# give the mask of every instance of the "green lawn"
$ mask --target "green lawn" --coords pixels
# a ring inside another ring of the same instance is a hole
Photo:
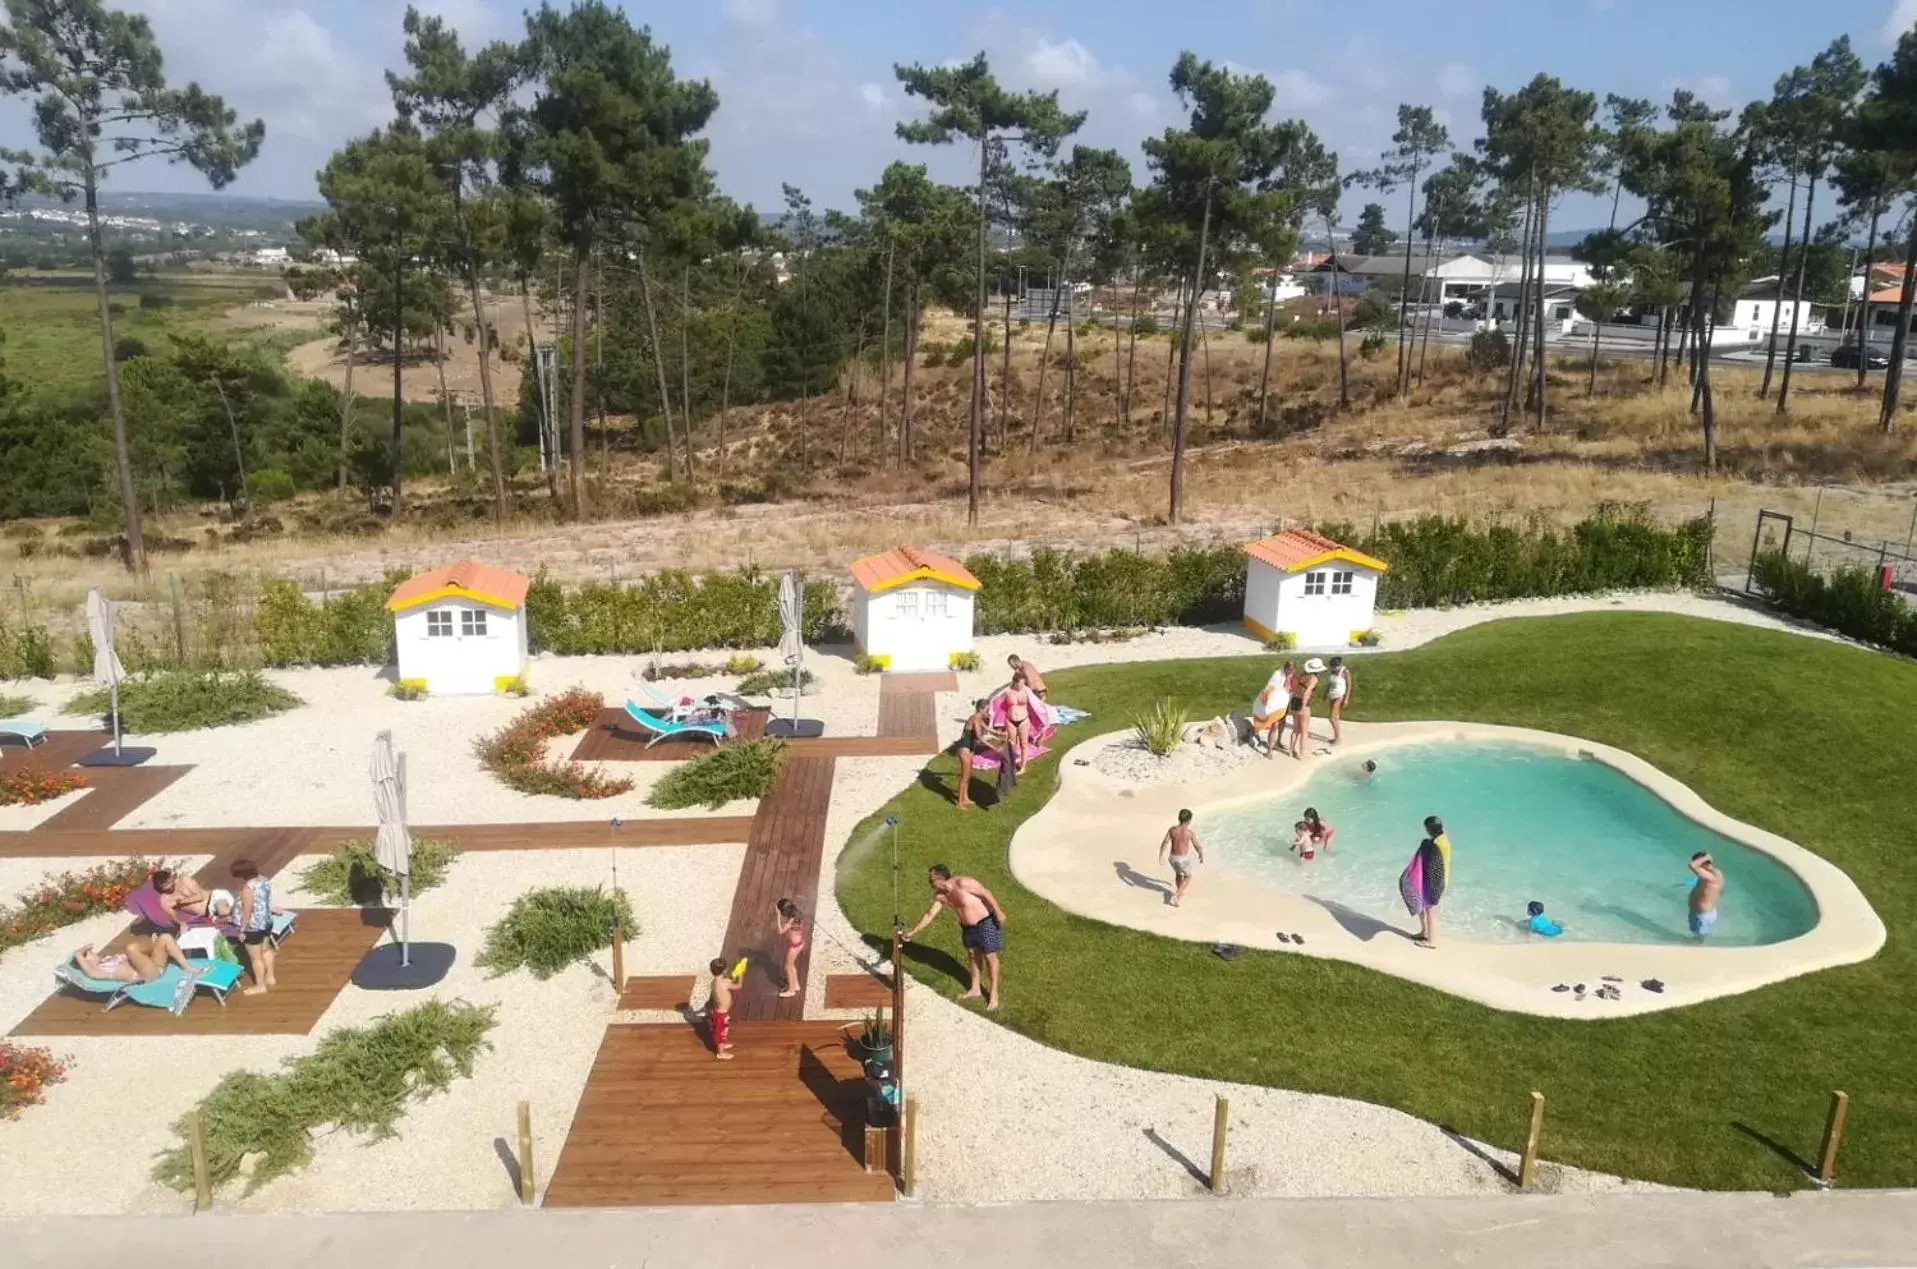
[[[1793,838],[1847,870],[1891,929],[1889,943],[1874,960],[1690,1008],[1612,1022],[1565,1022],[1505,1013],[1344,963],[1260,952],[1223,964],[1204,948],[1072,916],[1017,885],[1005,865],[1008,839],[1055,789],[1056,756],[1037,764],[1003,807],[961,818],[947,801],[955,766],[948,756],[879,813],[900,815],[905,918],[913,921],[929,899],[922,870],[936,860],[985,880],[1009,911],[1004,1024],[1059,1049],[1131,1066],[1349,1096],[1389,1105],[1510,1149],[1520,1146],[1528,1091],[1549,1097],[1543,1154],[1551,1160],[1685,1186],[1787,1190],[1805,1182],[1788,1158],[1816,1155],[1830,1089],[1848,1090],[1853,1102],[1838,1175],[1844,1186],[1917,1186],[1917,961],[1906,933],[1917,914],[1917,779],[1917,665],[1854,648],[1722,623],[1649,614],[1595,614],[1484,624],[1414,651],[1363,657],[1355,663],[1355,719],[1443,718],[1531,726],[1587,737],[1632,751],[1694,787],[1721,811]],[[1118,727],[1162,694],[1184,701],[1197,718],[1246,705],[1270,668],[1262,658],[1097,667],[1049,674],[1054,698],[1094,712],[1080,736]],[[841,903],[863,931],[890,932],[889,855],[858,851],[837,878]],[[961,991],[956,924],[945,920],[909,950],[910,972],[949,996]]]

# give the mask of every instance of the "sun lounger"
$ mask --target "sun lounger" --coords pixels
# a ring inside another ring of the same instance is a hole
[[[648,749],[666,739],[682,736],[709,738],[716,745],[736,734],[736,730],[729,720],[721,718],[698,721],[680,721],[651,714],[629,699],[625,704],[625,710],[631,720],[650,737],[646,745]]]
[[[296,912],[272,913],[272,925],[267,939],[276,949],[294,932],[297,916]]]
[[[144,1006],[165,1009],[176,1015],[184,1012],[199,988],[209,989],[224,1008],[227,994],[238,982],[242,973],[241,966],[230,962],[208,961],[203,970],[190,978],[175,964],[168,964],[159,976],[145,983],[93,978],[70,961],[54,969],[56,982],[87,994],[108,996],[104,1011],[110,1011],[128,1000]]]
[[[0,742],[10,738],[22,743],[29,749],[35,748],[46,743],[46,729],[43,725],[22,720],[0,721]]]

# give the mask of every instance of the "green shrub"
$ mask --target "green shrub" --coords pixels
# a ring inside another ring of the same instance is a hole
[[[1340,332],[1339,322],[1335,318],[1319,320],[1299,320],[1279,329],[1286,338],[1317,341],[1336,340]]]
[[[1472,337],[1466,359],[1467,365],[1476,372],[1485,373],[1508,366],[1511,356],[1510,341],[1501,329],[1477,331]]]
[[[252,618],[263,664],[272,667],[313,665],[384,664],[390,659],[393,623],[384,603],[402,575],[395,574],[379,584],[361,587],[331,597],[317,606],[307,599],[297,583],[280,579],[263,580]]]
[[[130,678],[119,685],[119,703],[123,728],[130,733],[153,734],[196,730],[256,721],[302,705],[301,699],[272,683],[257,671],[233,672],[170,670]],[[67,714],[105,716],[110,710],[110,693],[104,687],[77,694],[66,707]]]
[[[536,648],[562,654],[645,654],[715,648],[765,647],[777,642],[783,629],[777,607],[777,578],[749,570],[734,573],[710,572],[697,576],[682,570],[667,570],[629,585],[590,583],[570,593],[542,573],[531,585],[526,604],[529,637]],[[845,636],[835,587],[829,580],[817,579],[804,584],[804,632],[808,642],[832,642]]]
[[[31,624],[16,627],[0,625],[0,678],[10,679],[27,678],[53,678],[57,671],[52,640],[44,628]]]
[[[977,672],[982,669],[982,657],[975,651],[953,652],[949,658],[950,668],[955,671],[964,672]]]
[[[290,473],[281,468],[265,468],[250,474],[248,484],[254,501],[261,506],[289,500],[296,492],[296,484]]]
[[[22,695],[0,694],[0,719],[11,719],[23,716],[35,707],[36,702],[33,698]]]
[[[1171,755],[1183,741],[1188,715],[1186,710],[1170,698],[1162,698],[1146,713],[1134,719],[1134,736],[1138,743],[1149,752],[1162,758]]]
[[[1133,323],[1133,327],[1139,337],[1148,338],[1160,333],[1161,327],[1156,317],[1151,314],[1140,314]]]
[[[259,1156],[247,1185],[247,1193],[311,1163],[313,1133],[322,1128],[337,1128],[378,1139],[391,1138],[408,1102],[421,1101],[450,1087],[455,1077],[470,1078],[477,1055],[491,1046],[485,1036],[495,1022],[493,1007],[433,1001],[381,1017],[368,1027],[336,1030],[326,1036],[312,1053],[285,1059],[281,1073],[268,1075],[247,1071],[230,1072],[198,1106],[204,1116],[206,1156],[215,1188],[236,1178],[247,1155]],[[161,1154],[153,1170],[154,1179],[184,1193],[195,1187],[191,1115],[175,1123],[179,1144]]]
[[[1297,645],[1297,637],[1294,632],[1284,631],[1279,631],[1262,641],[1262,646],[1265,651],[1277,653],[1290,651],[1295,649]]]
[[[1368,648],[1377,647],[1382,643],[1382,635],[1377,629],[1367,629],[1356,634],[1352,640],[1354,645]]]
[[[429,693],[427,680],[420,678],[406,678],[395,681],[388,689],[388,695],[402,701],[416,701],[425,699]]]
[[[399,889],[398,877],[377,866],[371,838],[345,843],[323,859],[302,871],[298,879],[301,888],[328,904],[335,906],[371,905],[379,902],[382,894],[396,894]],[[442,884],[459,852],[450,842],[433,839],[415,839],[412,844],[409,890],[415,896]]]
[[[625,891],[595,887],[552,887],[532,890],[516,899],[504,919],[487,930],[485,945],[475,963],[499,976],[523,967],[543,981],[608,946],[611,929],[617,924],[629,937],[637,928]]]
[[[795,670],[784,667],[760,671],[746,676],[736,686],[736,694],[742,696],[764,696],[789,695],[793,689],[795,678]],[[817,680],[810,670],[797,670],[796,675],[799,688],[802,692],[814,684]]]
[[[764,797],[774,783],[786,752],[786,743],[772,738],[753,741],[729,743],[674,768],[654,786],[646,799],[648,805],[662,809],[681,809],[703,805],[712,810],[734,800]]]
[[[854,657],[853,667],[856,674],[863,676],[883,672],[887,667],[889,661],[885,658],[861,652]]]
[[[1753,561],[1754,583],[1771,605],[1788,614],[1825,627],[1859,641],[1887,648],[1907,656],[1917,656],[1917,613],[1893,592],[1885,590],[1874,568],[1842,568],[1825,578],[1803,563],[1791,560],[1780,552],[1766,552]]]
[[[517,698],[524,698],[530,696],[532,692],[531,686],[524,675],[516,675],[501,680],[496,687],[499,693],[506,696]]]

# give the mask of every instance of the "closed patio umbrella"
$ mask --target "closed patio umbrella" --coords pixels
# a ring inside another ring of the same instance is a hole
[[[154,751],[149,748],[123,749],[118,689],[126,674],[114,648],[114,622],[112,606],[104,597],[98,587],[89,588],[85,606],[88,633],[94,649],[93,678],[109,690],[114,742],[110,753],[104,748],[81,760],[81,765],[96,766],[135,765],[152,756]]]
[[[401,886],[400,911],[400,954],[402,967],[410,965],[409,932],[411,838],[405,823],[404,788],[404,757],[394,755],[391,730],[381,730],[376,737],[370,768],[378,826],[374,840],[374,859],[383,870],[399,875]]]
[[[823,723],[799,717],[800,699],[803,690],[804,630],[804,592],[795,571],[788,570],[781,575],[776,604],[783,624],[778,648],[784,664],[790,672],[792,688],[792,717],[788,720],[775,720],[767,724],[765,735],[786,738],[816,737],[822,734]]]

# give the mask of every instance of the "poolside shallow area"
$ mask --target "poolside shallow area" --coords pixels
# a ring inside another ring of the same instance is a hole
[[[1795,923],[1752,925],[1748,935],[1700,944],[1649,933],[1625,935],[1616,922],[1586,921],[1583,936],[1549,940],[1500,934],[1484,914],[1466,920],[1465,902],[1474,878],[1470,837],[1457,838],[1458,881],[1440,909],[1459,913],[1432,949],[1412,942],[1418,926],[1387,883],[1353,890],[1350,874],[1295,872],[1266,845],[1252,848],[1246,825],[1260,814],[1295,813],[1318,791],[1334,759],[1254,761],[1207,779],[1129,784],[1098,769],[1097,752],[1129,739],[1124,732],[1092,737],[1063,758],[1057,795],[1018,830],[1009,848],[1009,864],[1021,883],[1073,913],[1174,938],[1344,959],[1498,1008],[1556,1017],[1599,1018],[1653,1012],[1750,990],[1794,976],[1868,959],[1884,944],[1885,927],[1856,885],[1840,869],[1793,842],[1722,815],[1687,787],[1627,752],[1571,737],[1521,728],[1449,722],[1347,723],[1336,766],[1349,771],[1367,755],[1391,762],[1442,745],[1485,746],[1487,755],[1518,745],[1549,760],[1594,759],[1655,796],[1647,800],[1684,832],[1729,838],[1745,869],[1788,870],[1808,895],[1797,895]],[[1210,856],[1180,908],[1167,903],[1170,875],[1157,857],[1160,838],[1183,806],[1193,808]],[[1406,858],[1418,837],[1413,817],[1392,846]],[[1673,928],[1681,921],[1684,896],[1674,883],[1670,898]],[[1617,989],[1617,1000],[1597,997],[1606,982]],[[1739,899],[1734,885],[1725,906]]]

